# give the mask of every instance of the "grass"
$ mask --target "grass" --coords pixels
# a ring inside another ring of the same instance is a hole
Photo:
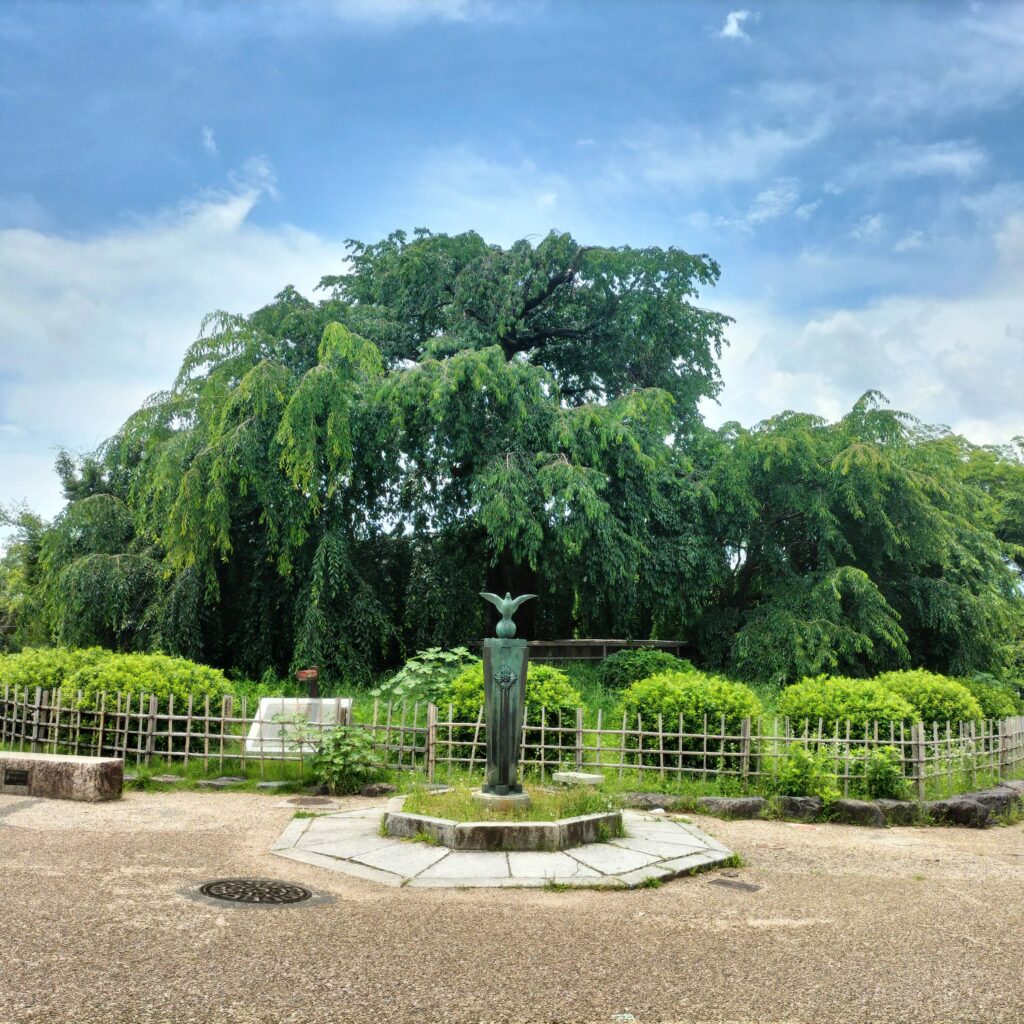
[[[557,791],[526,787],[532,799],[528,807],[516,807],[508,811],[497,811],[486,807],[474,799],[468,786],[461,786],[447,793],[435,794],[423,789],[414,789],[409,793],[403,808],[405,812],[441,817],[457,821],[546,821],[617,810],[618,802],[603,792],[590,789],[574,788]]]

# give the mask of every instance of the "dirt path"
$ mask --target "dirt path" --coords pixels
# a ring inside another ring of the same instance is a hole
[[[0,797],[0,1023],[106,1024],[110,1022],[250,1022],[611,1021],[614,1014],[633,1014],[638,1021],[732,1022],[1018,1022],[1024,1019],[1024,830],[868,829],[695,819],[746,858],[740,878],[764,887],[753,893],[721,888],[707,875],[675,881],[657,890],[602,892],[395,890],[276,858],[266,852],[292,816],[272,797],[250,794],[131,794],[118,804],[86,805]],[[334,894],[331,905],[274,909],[215,908],[183,898],[180,889],[212,878],[248,875],[284,878]]]

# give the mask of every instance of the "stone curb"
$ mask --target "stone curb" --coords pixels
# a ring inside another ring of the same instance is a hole
[[[1024,803],[1024,780],[1010,780],[993,787],[937,800],[919,802],[888,799],[865,801],[844,798],[833,801],[826,809],[821,798],[784,796],[778,797],[778,807],[783,818],[805,822],[818,821],[882,828],[893,826],[918,826],[931,822],[960,827],[984,828],[992,823],[992,818]],[[772,805],[762,797],[700,797],[696,802],[701,812],[726,819],[750,819],[767,817]],[[626,795],[645,807],[682,808],[681,798],[658,794],[638,794]]]

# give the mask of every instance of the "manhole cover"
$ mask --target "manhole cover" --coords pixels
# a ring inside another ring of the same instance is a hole
[[[709,884],[735,889],[747,892],[752,892],[760,890],[762,886],[727,878],[719,878],[711,881]]]
[[[220,879],[203,884],[198,890],[202,895],[215,899],[233,903],[278,905],[298,903],[309,899],[314,895],[311,891],[295,884],[269,879]]]
[[[327,797],[295,797],[287,800],[286,803],[290,806],[305,807],[333,806],[335,801]]]

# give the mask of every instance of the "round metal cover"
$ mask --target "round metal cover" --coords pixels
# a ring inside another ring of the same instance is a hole
[[[335,801],[327,797],[317,797],[296,797],[288,799],[287,802],[290,806],[303,807],[333,806]]]
[[[311,891],[299,885],[272,879],[219,879],[203,884],[198,891],[207,897],[232,903],[275,905],[293,904],[308,900],[314,895]]]

